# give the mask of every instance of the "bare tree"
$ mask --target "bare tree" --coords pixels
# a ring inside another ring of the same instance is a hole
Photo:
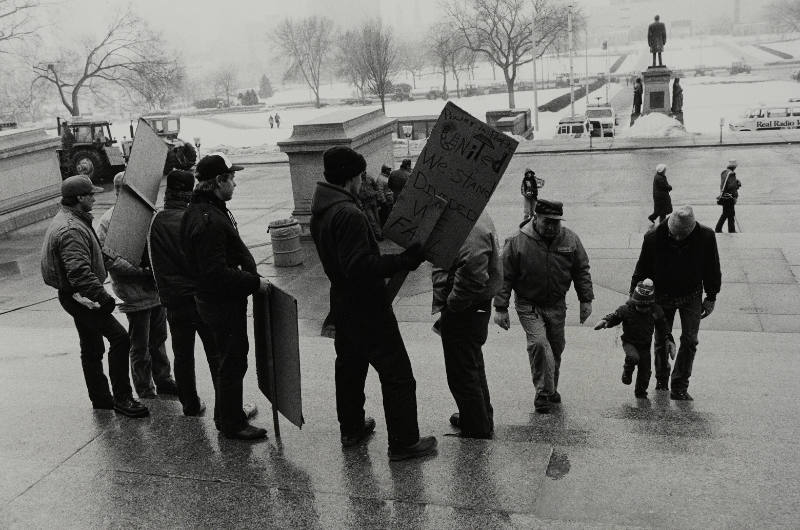
[[[416,88],[416,77],[420,74],[427,63],[427,59],[426,54],[420,53],[419,46],[411,41],[406,41],[398,44],[398,66],[403,70],[409,73],[412,77],[413,88]]]
[[[131,88],[151,110],[165,108],[182,91],[186,76],[185,67],[178,59],[169,62],[137,65],[133,68],[127,83]]]
[[[449,0],[445,6],[449,16],[466,41],[468,47],[475,52],[485,55],[491,63],[502,70],[508,89],[509,107],[515,108],[514,85],[519,67],[531,62],[531,50],[535,46],[538,58],[550,50],[560,50],[567,42],[567,15],[569,8],[552,0]],[[576,29],[582,26],[582,15],[576,8],[573,12],[573,19]]]
[[[385,26],[377,19],[363,23],[360,29],[361,45],[359,51],[360,60],[367,75],[367,84],[371,91],[378,95],[385,113],[385,99],[387,91],[391,88],[390,76],[395,73],[397,65],[397,49],[391,28]]]
[[[333,23],[329,18],[313,16],[296,21],[291,19],[284,19],[278,26],[272,39],[290,61],[288,76],[302,76],[315,95],[317,108],[320,108],[320,78],[322,66],[332,47]]]
[[[766,15],[771,24],[775,27],[790,32],[800,32],[800,0],[776,0],[765,6]]]
[[[337,51],[335,59],[338,74],[344,77],[353,85],[356,90],[359,100],[364,101],[367,83],[368,74],[365,67],[360,58],[361,34],[355,30],[349,30],[340,34],[337,38]]]
[[[4,49],[4,45],[16,40],[20,40],[32,34],[35,30],[32,26],[33,22],[32,14],[34,9],[40,4],[35,0],[0,0],[0,53],[7,53]]]
[[[115,84],[126,89],[131,88],[130,83],[133,74],[138,69],[166,63],[167,59],[163,56],[165,47],[159,35],[151,31],[145,22],[129,10],[114,18],[104,33],[96,41],[86,37],[76,49],[61,48],[61,58],[48,62],[33,62],[33,69],[36,75],[34,82],[44,81],[54,85],[65,108],[74,116],[80,115],[80,92],[85,88],[97,94],[103,83]]]
[[[238,83],[238,75],[236,69],[230,65],[226,65],[217,69],[213,75],[212,79],[216,96],[224,95],[227,107],[231,106],[231,96],[236,90]]]
[[[430,27],[427,33],[427,38],[428,46],[427,53],[437,72],[442,73],[442,87],[443,99],[447,99],[448,95],[447,84],[447,74],[450,62],[450,58],[453,49],[452,44],[452,38],[454,34],[450,26],[444,23],[440,23]]]

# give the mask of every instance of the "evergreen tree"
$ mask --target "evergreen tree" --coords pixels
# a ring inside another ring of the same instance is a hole
[[[265,99],[271,97],[273,94],[273,90],[269,78],[264,74],[262,76],[260,81],[258,94],[260,97]]]

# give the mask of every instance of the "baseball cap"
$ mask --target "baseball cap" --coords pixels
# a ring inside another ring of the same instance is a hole
[[[89,177],[84,175],[75,175],[64,180],[61,185],[61,197],[75,197],[83,195],[99,193],[104,191],[104,189],[93,185]]]
[[[239,171],[245,167],[232,164],[225,154],[220,152],[216,152],[205,156],[198,163],[196,167],[197,180],[202,181],[212,179],[219,175]]]

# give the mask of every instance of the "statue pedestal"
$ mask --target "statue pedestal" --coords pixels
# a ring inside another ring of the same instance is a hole
[[[670,82],[672,75],[671,69],[665,67],[648,67],[648,70],[642,72],[642,77],[644,89],[643,94],[643,101],[642,116],[653,112],[659,112],[670,116],[671,103],[670,96]]]
[[[324,181],[323,170],[323,152],[329,148],[338,145],[350,147],[364,156],[367,162],[367,172],[374,177],[380,174],[380,169],[383,164],[393,167],[393,152],[392,133],[395,128],[395,119],[386,117],[381,109],[346,109],[323,116],[293,127],[292,136],[285,141],[278,142],[279,149],[288,155],[294,203],[293,217],[299,221],[302,229],[302,237],[307,237],[311,214],[311,201],[318,181]]]

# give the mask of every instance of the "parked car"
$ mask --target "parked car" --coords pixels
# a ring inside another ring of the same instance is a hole
[[[393,92],[391,98],[394,101],[413,101],[414,98],[411,92],[412,88],[410,84],[404,83],[399,83],[393,86]]]
[[[447,94],[440,89],[436,87],[431,87],[426,94],[425,98],[432,100],[440,98],[442,99],[446,99]]]
[[[611,137],[615,136],[615,128],[618,124],[618,120],[612,107],[608,106],[596,106],[589,106],[586,111],[586,121],[592,124],[591,135],[595,137]]]
[[[732,64],[729,70],[730,75],[734,75],[740,73],[751,73],[751,67],[742,61],[736,61],[732,63]]]
[[[557,128],[557,137],[562,138],[569,138],[567,137],[579,138],[586,133],[589,124],[585,116],[572,116],[568,117],[560,118]]]
[[[463,92],[463,96],[467,97],[486,94],[486,88],[470,84],[466,86]]]

